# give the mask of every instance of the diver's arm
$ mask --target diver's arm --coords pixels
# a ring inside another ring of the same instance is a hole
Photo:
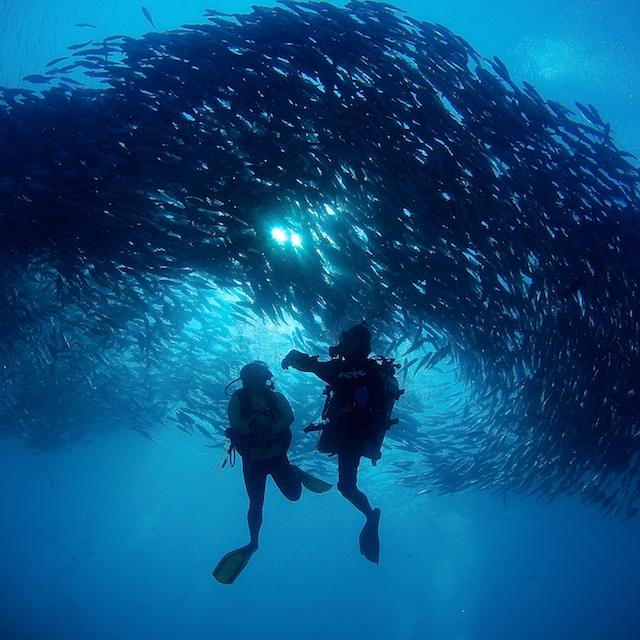
[[[253,444],[254,438],[249,432],[249,421],[241,418],[241,405],[238,397],[234,395],[230,400],[227,406],[227,416],[229,421],[230,427],[226,429],[224,433],[231,443],[237,450],[240,455],[245,455],[248,451],[249,447]]]
[[[313,373],[323,381],[330,383],[335,376],[336,372],[336,361],[332,360],[324,362],[318,361],[319,355],[312,356],[292,349],[282,361],[282,368],[285,369],[292,367],[299,371]]]
[[[242,433],[248,433],[249,420],[243,420],[241,414],[241,405],[238,397],[234,394],[231,398],[227,406],[227,415],[230,426],[235,432]]]
[[[305,372],[314,372],[314,366],[318,361],[318,356],[311,356],[305,353],[295,350],[291,350],[282,361],[281,366],[285,370],[291,367],[297,370]]]

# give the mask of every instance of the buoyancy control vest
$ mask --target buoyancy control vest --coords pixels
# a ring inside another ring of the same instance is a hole
[[[280,422],[282,417],[277,394],[272,390],[267,388],[262,393],[252,394],[244,387],[234,392],[233,396],[239,401],[239,420],[233,420],[230,412],[231,429],[228,434],[232,443],[240,455],[247,456],[252,459],[270,459],[287,451],[292,438],[292,434],[289,425],[283,426]],[[264,398],[264,402],[254,403],[254,398]]]
[[[342,372],[339,376],[339,382],[328,385],[325,389],[326,399],[322,414],[323,421],[322,432],[318,440],[317,447],[322,453],[338,454],[352,451],[371,460],[374,465],[381,457],[381,449],[386,433],[399,420],[391,418],[394,405],[403,393],[395,376],[395,372],[399,365],[394,364],[393,359],[378,356],[365,361],[361,369]]]

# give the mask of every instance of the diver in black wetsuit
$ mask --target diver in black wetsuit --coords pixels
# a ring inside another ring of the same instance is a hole
[[[318,361],[318,356],[311,356],[295,350],[290,351],[281,363],[284,369],[292,367],[300,371],[311,372],[327,383],[327,399],[323,413],[322,433],[317,444],[321,452],[338,455],[338,489],[367,519],[359,538],[361,555],[378,565],[380,548],[378,529],[380,509],[373,509],[367,497],[357,486],[357,473],[361,457],[369,457],[374,465],[380,457],[380,448],[385,434],[391,423],[390,416],[393,403],[400,395],[397,382],[393,375],[393,361],[369,359],[371,336],[365,322],[341,333],[338,344],[328,350],[332,360],[325,362]]]

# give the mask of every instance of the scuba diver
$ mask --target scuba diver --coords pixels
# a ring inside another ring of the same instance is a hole
[[[263,520],[263,509],[267,478],[270,474],[282,494],[290,501],[299,501],[303,486],[314,493],[323,493],[333,486],[310,475],[290,463],[287,454],[292,438],[291,425],[294,421],[294,414],[285,396],[273,390],[272,373],[263,361],[254,361],[244,366],[241,370],[239,379],[233,381],[229,386],[241,379],[243,387],[234,392],[227,407],[227,413],[230,426],[225,432],[230,441],[229,450],[222,455],[232,456],[236,450],[242,458],[243,476],[249,502],[247,519],[250,536],[249,544],[227,553],[221,560],[211,574],[222,584],[232,584],[245,567],[259,546],[259,534]]]
[[[320,452],[338,456],[338,491],[366,516],[366,522],[359,536],[360,553],[368,560],[375,564],[379,562],[380,546],[378,529],[381,512],[379,508],[372,508],[368,498],[357,486],[357,473],[361,457],[371,458],[374,467],[381,456],[380,450],[386,431],[398,420],[391,420],[392,406],[402,393],[394,374],[397,367],[392,360],[381,357],[369,358],[371,351],[371,335],[365,322],[340,333],[338,344],[329,348],[330,361],[320,362],[318,358],[295,350],[290,351],[282,362],[283,369],[293,368],[305,372],[311,372],[328,384],[324,392],[327,397],[322,414],[323,422],[319,425],[309,425],[304,432],[321,431],[317,446]]]

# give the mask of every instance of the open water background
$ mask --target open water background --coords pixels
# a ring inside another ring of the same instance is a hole
[[[361,558],[356,547],[361,517],[335,490],[323,496],[305,494],[298,504],[289,504],[269,485],[260,550],[233,587],[219,586],[209,574],[223,553],[246,542],[246,502],[239,466],[215,478],[213,472],[220,453],[176,430],[159,433],[155,445],[131,431],[95,435],[65,452],[35,453],[15,441],[0,440],[0,634],[3,640],[224,638],[270,640],[367,638],[400,640],[623,639],[638,637],[640,630],[640,520],[609,520],[575,500],[558,498],[546,507],[535,501],[477,493],[414,496],[415,491],[394,484],[395,475],[383,473],[393,456],[392,445],[386,448],[379,472],[364,465],[361,484],[381,510],[382,562],[377,568]],[[632,1],[460,1],[395,3],[418,18],[442,23],[469,41],[484,56],[499,55],[516,79],[531,82],[543,96],[572,106],[574,100],[594,104],[616,133],[618,146],[640,154],[640,130],[635,121],[639,104],[640,7]],[[119,33],[139,36],[150,27],[136,2],[54,2],[5,0],[0,8],[0,85],[17,86],[24,75],[41,72],[48,61],[65,54],[67,45]],[[205,7],[228,11],[249,11],[250,2],[173,2],[148,0],[146,5],[160,31],[200,20]],[[80,21],[95,24],[99,30],[74,27]]]

